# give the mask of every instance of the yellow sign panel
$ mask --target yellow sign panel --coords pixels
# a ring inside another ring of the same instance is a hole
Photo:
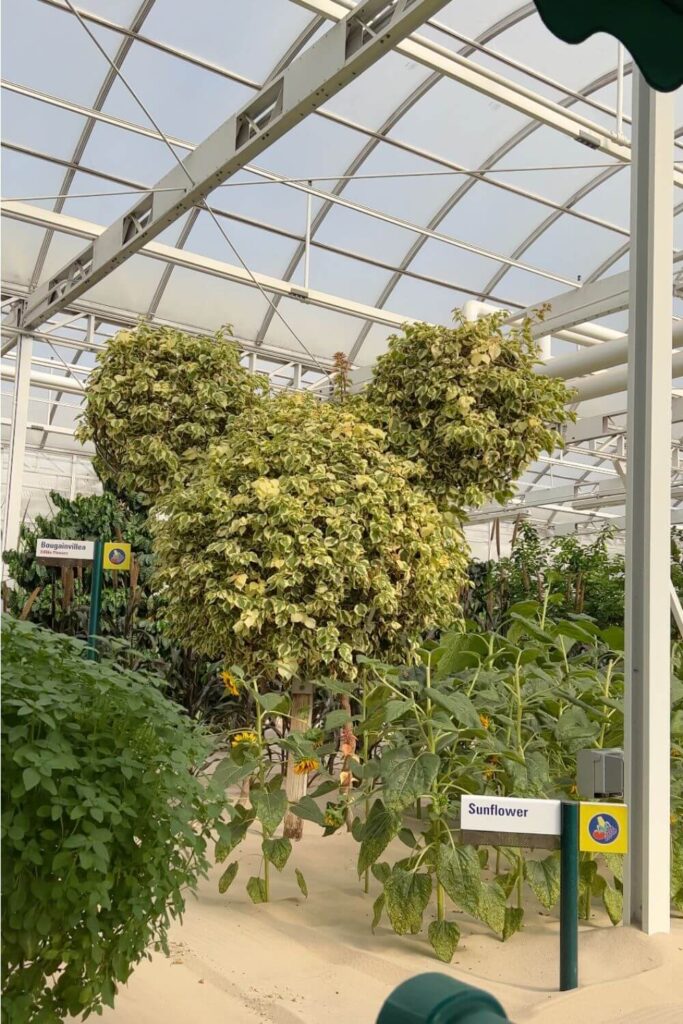
[[[624,854],[628,852],[628,809],[625,804],[580,802],[579,849],[584,852],[609,853]]]
[[[131,544],[123,542],[108,542],[104,544],[103,559],[103,568],[110,570],[130,570],[131,564]]]

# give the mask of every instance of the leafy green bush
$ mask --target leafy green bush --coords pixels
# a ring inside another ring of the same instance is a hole
[[[418,323],[406,325],[403,334],[390,337],[388,351],[377,360],[369,386],[357,401],[359,414],[386,430],[390,449],[402,457],[418,461],[424,468],[423,486],[432,497],[461,510],[467,505],[478,505],[491,498],[506,500],[513,492],[511,484],[543,450],[551,451],[562,441],[556,427],[572,417],[565,407],[570,394],[561,380],[542,377],[533,372],[538,356],[529,321],[502,332],[507,313],[501,312],[468,323],[457,313],[455,328]]]
[[[236,716],[237,706],[225,700],[218,675],[219,666],[172,642],[166,634],[164,622],[164,597],[152,585],[154,558],[146,511],[133,507],[110,492],[69,499],[52,490],[49,497],[55,509],[54,516],[37,516],[34,526],[21,525],[19,548],[2,553],[16,586],[4,592],[6,611],[47,628],[85,639],[87,635],[91,579],[90,567],[78,568],[39,565],[35,558],[37,539],[43,537],[86,540],[95,538],[127,540],[133,547],[133,565],[130,573],[104,571],[99,632],[106,648],[114,648],[128,668],[147,668],[164,677],[166,695],[183,706],[191,717],[214,721]]]
[[[511,606],[520,601],[543,600],[543,595],[549,590],[554,614],[588,614],[601,627],[624,624],[625,569],[624,556],[610,549],[610,543],[615,533],[614,528],[607,527],[591,540],[572,535],[542,540],[532,523],[522,522],[516,527],[510,556],[486,561],[473,560],[469,565],[470,588],[465,592],[464,611],[467,617],[473,619],[483,628],[498,628],[505,620]],[[673,529],[671,539],[671,579],[679,595],[683,599],[683,556],[680,531]]]
[[[238,346],[220,331],[213,338],[188,335],[174,329],[143,323],[133,330],[121,331],[107,344],[87,382],[87,403],[77,435],[82,441],[94,441],[97,455],[93,463],[101,479],[119,493],[140,495],[151,504],[164,489],[185,475],[204,455],[207,444],[224,436],[233,417],[255,401],[261,387],[258,378],[240,366]]]
[[[426,921],[429,941],[440,959],[450,961],[461,931],[447,904],[483,922],[504,940],[523,926],[526,887],[548,911],[559,899],[559,853],[540,856],[512,847],[497,848],[494,861],[487,847],[464,846],[459,828],[460,800],[466,793],[576,799],[576,754],[580,748],[623,746],[623,631],[614,627],[602,631],[588,616],[552,617],[548,600],[518,604],[510,610],[504,633],[465,631],[461,624],[438,642],[424,642],[418,665],[403,669],[365,661],[363,693],[355,703],[354,728],[362,740],[362,755],[350,765],[357,784],[349,791],[340,784],[338,801],[323,811],[318,797],[330,797],[326,778],[294,808],[296,813],[325,827],[326,835],[342,826],[349,813],[354,817],[352,832],[360,844],[357,872],[367,880],[370,871],[382,888],[374,903],[374,928],[386,913],[395,932],[418,934]],[[672,720],[672,904],[683,908],[683,644],[675,644],[673,653]],[[622,859],[616,855],[581,854],[579,879],[582,916],[588,920],[593,900],[600,900],[613,923],[622,919]],[[390,844],[397,840],[406,848],[396,856]]]
[[[158,557],[157,581],[168,597],[167,616],[172,636],[209,656],[222,656],[258,681],[313,679],[322,673],[353,680],[357,676],[356,654],[403,660],[409,656],[422,630],[451,621],[457,613],[466,560],[462,532],[448,525],[433,503],[411,484],[415,467],[383,451],[383,434],[340,407],[296,394],[284,394],[236,417],[226,440],[208,450],[202,469],[158,506],[153,527]]]
[[[3,1019],[14,1024],[48,1024],[113,1002],[118,982],[125,982],[150,945],[165,949],[168,925],[184,908],[184,889],[193,888],[206,867],[205,850],[212,825],[213,806],[207,790],[193,772],[206,755],[207,738],[158,690],[153,677],[120,670],[108,662],[92,663],[82,659],[84,644],[3,615],[2,822],[2,937]]]

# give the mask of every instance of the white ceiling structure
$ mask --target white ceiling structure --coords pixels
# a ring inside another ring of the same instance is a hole
[[[474,510],[469,534],[478,554],[494,551],[497,520],[508,530],[521,513],[548,531],[589,533],[624,520],[625,349],[618,342],[627,328],[628,291],[619,296],[608,280],[628,270],[632,64],[614,39],[598,34],[577,48],[559,42],[544,27],[533,4],[504,0],[459,0],[433,5],[435,13],[323,103],[223,174],[177,217],[132,248],[128,258],[88,287],[89,264],[73,275],[73,261],[90,246],[103,248],[118,221],[149,196],[164,210],[179,201],[181,164],[190,154],[199,167],[213,130],[271,88],[355,6],[345,0],[196,0],[191,13],[181,0],[3,0],[2,123],[2,439],[10,441],[20,306],[42,314],[29,321],[32,349],[22,514],[30,519],[45,509],[48,490],[85,493],[97,487],[87,451],[72,438],[85,381],[98,351],[118,328],[142,317],[204,333],[229,323],[244,348],[244,365],[269,376],[274,386],[325,389],[333,355],[343,350],[362,374],[386,347],[388,335],[408,319],[449,324],[453,309],[475,301],[515,312],[569,292],[584,314],[558,312],[542,345],[569,379],[581,379],[578,422],[567,431],[567,447],[529,466],[511,503]],[[674,296],[674,324],[683,312],[683,89],[676,99]],[[674,356],[672,500],[674,522],[683,496],[679,448],[683,403],[675,386],[683,370]],[[69,285],[82,283],[71,298],[54,286],[71,260]],[[56,307],[41,306],[41,285],[58,297]],[[149,224],[144,211],[132,233]]]

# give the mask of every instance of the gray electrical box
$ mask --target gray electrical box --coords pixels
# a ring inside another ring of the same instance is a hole
[[[601,750],[591,749],[579,750],[577,757],[577,786],[580,798],[589,799],[609,797],[622,797],[624,793],[624,757],[622,749],[614,748]]]

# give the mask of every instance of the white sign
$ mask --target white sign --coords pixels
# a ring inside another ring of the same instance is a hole
[[[561,801],[555,800],[495,797],[493,796],[465,796],[461,797],[461,830],[466,831],[507,832],[556,836],[561,834]]]
[[[94,541],[89,541],[38,538],[36,552],[36,560],[40,562],[57,563],[65,563],[85,561],[93,561],[94,555]]]

